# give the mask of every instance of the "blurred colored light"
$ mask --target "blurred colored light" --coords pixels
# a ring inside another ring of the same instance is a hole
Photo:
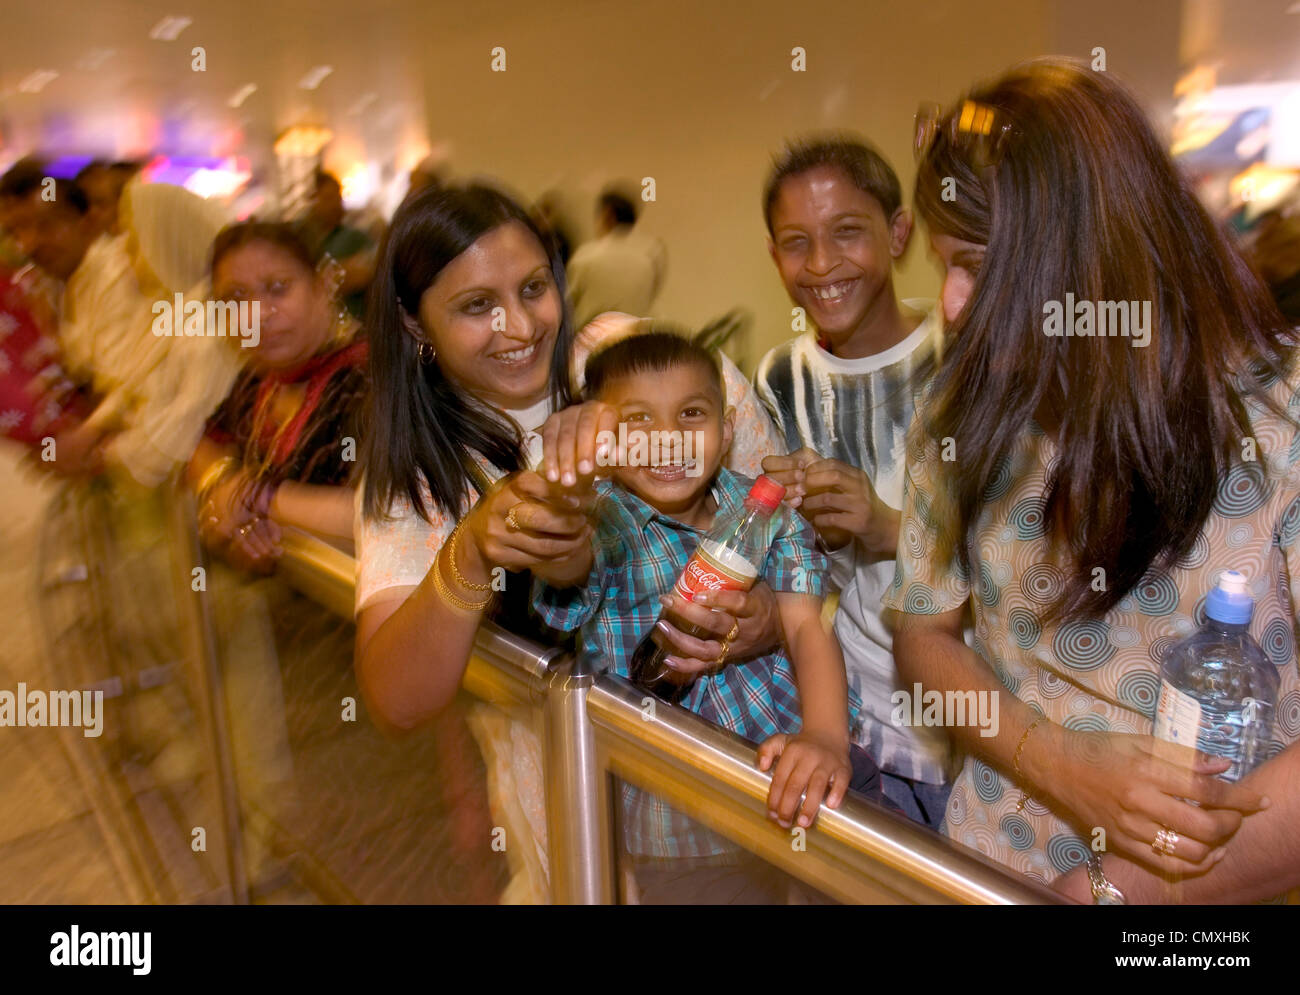
[[[315,156],[333,138],[333,134],[329,129],[315,126],[299,125],[288,129],[277,138],[274,149],[277,155],[294,157]]]

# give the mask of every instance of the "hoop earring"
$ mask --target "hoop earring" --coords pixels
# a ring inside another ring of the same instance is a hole
[[[335,300],[336,308],[332,322],[331,341],[334,346],[344,346],[352,337],[352,326],[353,322],[352,315],[341,301]]]
[[[423,365],[430,365],[436,356],[436,351],[431,343],[427,342],[421,342],[418,347],[418,353],[420,361]]]

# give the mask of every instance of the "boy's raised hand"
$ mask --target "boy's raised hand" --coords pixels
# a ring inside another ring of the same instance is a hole
[[[786,488],[785,501],[790,507],[799,508],[806,493],[805,484],[805,472],[807,467],[822,460],[821,456],[810,448],[804,447],[793,453],[786,455],[773,455],[764,458],[762,462],[763,472],[781,484]]]
[[[550,416],[540,431],[543,442],[543,459],[538,471],[550,484],[577,491],[589,489],[599,466],[615,465],[621,453],[598,451],[601,432],[608,432],[616,436],[619,422],[618,409],[599,401],[589,401],[569,407]]]
[[[890,524],[884,513],[888,510],[879,499],[868,477],[864,471],[834,459],[822,459],[808,465],[804,470],[804,498],[800,508],[830,549],[838,549],[846,545],[856,536],[862,536],[869,550],[893,553],[897,546],[898,515],[894,513],[892,537],[885,536]]]
[[[824,799],[828,808],[838,808],[845,796],[852,776],[846,739],[803,732],[797,735],[776,734],[765,740],[758,748],[756,760],[759,771],[765,771],[775,765],[768,797],[768,815],[785,828],[791,828],[797,813],[799,826],[806,828],[811,826]]]
[[[763,460],[763,471],[787,487],[786,502],[803,513],[827,547],[833,550],[847,545],[855,536],[860,537],[869,552],[891,556],[896,550],[901,516],[880,499],[866,473],[841,461],[823,457],[806,447],[788,456],[770,456]]]

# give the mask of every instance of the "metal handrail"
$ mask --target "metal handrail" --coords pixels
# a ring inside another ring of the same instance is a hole
[[[753,767],[753,745],[683,709],[653,702],[617,676],[586,674],[560,649],[542,647],[486,622],[480,628],[463,683],[467,692],[501,707],[540,708],[543,721],[552,892],[558,902],[614,902],[613,776],[641,786],[796,878],[840,901],[860,903],[922,903],[1055,904],[1064,901],[1056,893],[978,853],[888,810],[849,796],[838,810],[822,809],[812,830],[802,835],[776,826],[765,814],[770,776]],[[285,533],[280,570],[286,580],[337,614],[352,618],[355,575],[354,558],[304,533]]]

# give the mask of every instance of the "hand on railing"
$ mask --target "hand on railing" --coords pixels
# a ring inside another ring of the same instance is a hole
[[[827,808],[837,809],[845,797],[852,774],[847,752],[839,743],[823,741],[810,732],[793,736],[778,734],[769,737],[758,747],[756,761],[759,770],[766,771],[775,764],[768,799],[768,815],[784,828],[791,828],[796,810],[800,813],[797,824],[806,828],[812,825],[824,799]]]

